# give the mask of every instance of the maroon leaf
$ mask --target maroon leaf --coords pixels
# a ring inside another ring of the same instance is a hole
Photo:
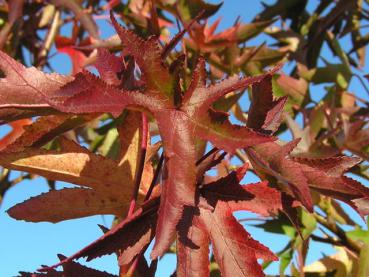
[[[209,236],[201,222],[199,215],[198,209],[193,207],[186,207],[183,216],[178,226],[179,232],[179,237],[177,241],[177,276],[209,276],[209,243],[210,241]]]
[[[239,183],[247,169],[247,165],[234,172],[231,173],[225,177],[204,186],[201,190],[202,197],[214,207],[214,212],[203,208],[186,207],[183,217],[178,226],[179,232],[178,246],[180,250],[178,256],[179,262],[177,268],[177,273],[188,277],[198,269],[203,275],[208,273],[208,267],[203,265],[208,264],[208,249],[209,237],[213,246],[214,254],[221,271],[224,276],[264,276],[261,268],[257,262],[259,258],[266,260],[275,260],[278,258],[264,246],[253,239],[237,221],[232,214],[233,211],[246,209],[245,210],[253,211],[263,215],[269,215],[274,214],[282,208],[281,195],[277,190],[267,187],[266,183],[262,183],[242,186]]]
[[[261,82],[254,85],[252,89],[252,100],[248,115],[247,126],[256,130],[265,131],[270,133],[276,131],[280,124],[283,118],[282,117],[283,108],[287,100],[287,97],[283,97],[276,100],[273,99],[272,82],[272,76],[268,76],[261,81]]]
[[[115,275],[111,274],[104,271],[104,272],[84,266],[78,263],[72,261],[67,263],[63,264],[63,276],[70,276],[91,277],[113,277],[117,275]],[[60,254],[58,256],[61,261],[65,259],[66,257]]]
[[[70,262],[81,257],[87,257],[87,261],[101,256],[115,252],[118,249],[122,249],[120,253],[120,264],[123,265],[130,264],[137,255],[141,253],[150,242],[152,240],[156,224],[157,212],[159,199],[155,198],[147,202],[130,217],[124,220],[106,233],[101,237],[75,254],[67,258],[62,259],[60,262],[50,267],[41,268],[39,271],[45,271]]]

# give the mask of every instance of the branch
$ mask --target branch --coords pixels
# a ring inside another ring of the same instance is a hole
[[[337,225],[337,223],[330,221],[319,215],[315,213],[313,213],[314,216],[318,222],[332,232],[340,239],[340,243],[345,246],[349,249],[357,254],[359,254],[361,250],[361,246],[355,241],[348,237],[343,229]]]

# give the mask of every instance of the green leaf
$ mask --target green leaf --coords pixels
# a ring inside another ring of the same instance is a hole
[[[265,223],[254,225],[252,226],[256,227],[261,228],[268,232],[279,234],[282,234],[286,235],[292,239],[294,239],[297,233],[295,229],[290,223],[288,219],[280,216],[278,219],[270,220],[265,221]]]
[[[102,155],[112,159],[117,159],[118,157],[119,151],[119,147],[118,132],[116,128],[111,128],[108,132],[104,139],[100,148],[99,149],[99,153],[100,151]]]
[[[179,0],[177,4],[177,11],[183,21],[188,22],[190,21],[197,16],[200,12],[204,11],[204,14],[200,17],[203,18],[207,18],[214,14],[219,10],[223,3],[217,4],[209,4],[205,2],[202,0]]]
[[[284,276],[284,273],[289,264],[290,264],[293,257],[293,252],[291,248],[289,248],[280,255],[279,256],[280,260],[279,273],[281,276]]]
[[[346,232],[346,235],[350,238],[356,241],[360,241],[365,243],[368,244],[369,242],[369,231],[367,230],[359,229],[355,229],[357,230],[354,230]]]
[[[301,213],[301,221],[303,225],[305,228],[302,229],[302,234],[305,239],[309,237],[311,233],[315,230],[317,226],[317,222],[314,216],[303,209],[300,209]]]
[[[344,64],[333,64],[327,63],[326,67],[320,67],[305,71],[300,72],[300,75],[308,81],[310,81],[315,84],[330,83],[338,83],[343,89],[346,88],[352,76],[350,71],[347,70],[347,66]]]

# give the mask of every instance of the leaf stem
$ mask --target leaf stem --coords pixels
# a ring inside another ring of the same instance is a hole
[[[217,151],[218,151],[218,148],[215,147],[213,148],[203,156],[196,162],[196,166],[198,165],[211,155]]]

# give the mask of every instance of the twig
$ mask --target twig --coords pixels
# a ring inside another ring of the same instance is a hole
[[[56,10],[55,14],[54,14],[52,23],[50,28],[46,36],[46,38],[42,48],[38,56],[38,67],[41,68],[44,66],[47,61],[47,57],[57,34],[60,26],[60,11]]]
[[[366,83],[362,80],[361,76],[360,76],[357,74],[353,74],[354,77],[358,78],[361,84],[368,95],[369,95],[369,90],[365,84]]]
[[[341,243],[351,250],[357,254],[360,253],[361,247],[359,244],[347,236],[344,230],[340,227],[335,222],[326,220],[325,218],[315,213],[314,212],[314,216],[318,222],[332,232],[340,239]]]
[[[213,148],[203,156],[196,162],[196,166],[198,165],[211,155],[219,150],[215,147]]]
[[[245,163],[249,161],[247,157],[241,150],[237,149],[235,153],[235,155],[241,162]]]
[[[345,145],[345,149],[349,151],[355,155],[356,155],[361,158],[367,161],[369,161],[369,155],[363,152],[358,151],[352,148],[347,146],[348,145]]]
[[[155,186],[156,186],[161,169],[163,164],[164,158],[164,157],[163,153],[162,153],[159,160],[158,164],[155,171],[154,176],[151,183],[149,188],[146,194],[144,201],[147,201],[150,197]]]

